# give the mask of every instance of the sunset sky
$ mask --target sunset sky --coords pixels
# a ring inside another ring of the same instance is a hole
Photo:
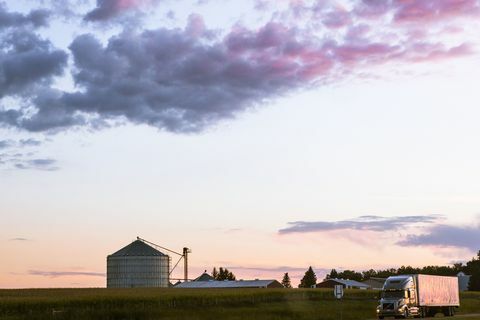
[[[289,272],[295,285],[311,264],[321,280],[330,268],[364,270],[410,265],[447,264],[471,259],[480,248],[480,56],[479,52],[480,0],[91,0],[0,0],[0,288],[51,287],[105,287],[106,256],[128,244],[138,236],[180,252],[183,246],[192,248],[190,276],[224,265],[241,278],[281,279],[284,272]]]

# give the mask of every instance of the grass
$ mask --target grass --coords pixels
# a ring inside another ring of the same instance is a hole
[[[127,320],[156,320],[161,319],[184,320],[222,319],[229,320],[257,319],[268,320],[292,319],[296,320],[331,319],[339,319],[341,310],[345,320],[374,319],[378,296],[377,291],[347,290],[344,300],[338,302],[333,296],[332,290],[321,290],[317,289],[303,290],[272,289],[204,290],[170,289],[37,289],[35,290],[0,290],[0,319],[10,320],[37,319],[63,319],[67,320],[86,319]],[[460,314],[480,313],[480,293],[469,292],[462,295]]]

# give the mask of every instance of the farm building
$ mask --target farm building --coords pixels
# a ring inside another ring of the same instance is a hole
[[[107,288],[165,288],[169,287],[170,257],[154,248],[142,241],[137,240],[107,257]]]
[[[282,284],[276,280],[251,280],[221,281],[214,280],[210,275],[205,272],[200,276],[193,281],[180,283],[175,285],[175,288],[189,288],[191,289],[196,288],[200,289],[211,288],[224,288],[222,289],[229,288],[235,289],[244,288],[283,288]]]
[[[385,278],[379,278],[373,277],[367,280],[361,282],[369,286],[369,289],[378,290],[382,290],[383,288],[383,286],[386,280]]]
[[[329,279],[317,284],[315,288],[334,288],[336,284],[337,285],[343,285],[345,289],[368,289],[369,285],[357,281],[345,279],[339,279],[333,278],[335,279]]]
[[[209,274],[205,271],[205,272],[194,280],[192,281],[203,281],[201,282],[208,281],[215,281],[215,278]]]

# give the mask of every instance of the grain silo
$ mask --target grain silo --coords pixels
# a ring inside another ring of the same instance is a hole
[[[166,255],[142,241],[137,240],[107,257],[107,288],[151,288],[158,287],[165,288],[169,287],[170,256]]]

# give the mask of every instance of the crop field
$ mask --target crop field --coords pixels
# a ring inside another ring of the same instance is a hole
[[[378,291],[348,290],[342,302],[335,299],[331,290],[307,289],[253,289],[223,290],[149,289],[35,289],[33,290],[0,290],[0,320],[37,319],[71,319],[144,320],[171,319],[175,320],[232,319],[236,320],[249,319],[294,319],[299,320],[328,319],[374,319],[378,296]],[[480,314],[480,293],[469,292],[462,294],[461,307],[458,314]],[[470,317],[465,319],[480,319],[480,317]]]

